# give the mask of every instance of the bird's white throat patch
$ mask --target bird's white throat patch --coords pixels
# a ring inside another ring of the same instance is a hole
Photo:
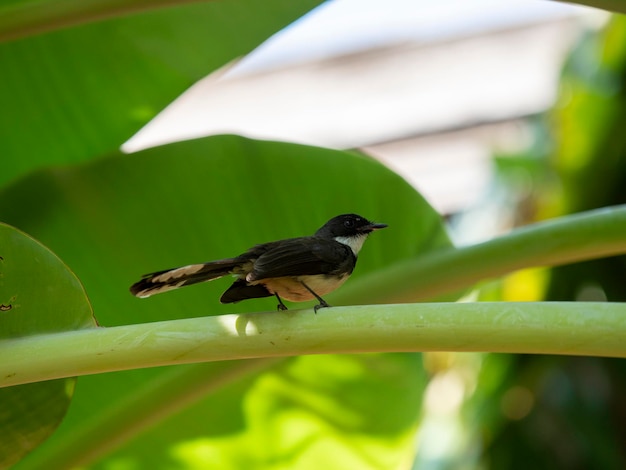
[[[339,236],[334,238],[337,242],[341,243],[350,247],[354,255],[357,256],[363,245],[368,235],[367,232],[363,234],[357,235],[349,237],[345,237]]]

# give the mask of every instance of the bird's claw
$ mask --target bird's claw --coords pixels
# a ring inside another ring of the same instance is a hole
[[[322,300],[320,303],[320,304],[314,306],[314,313],[318,313],[316,312],[321,308],[327,308],[332,306],[326,302]]]

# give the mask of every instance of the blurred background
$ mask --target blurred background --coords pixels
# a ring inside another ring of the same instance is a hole
[[[339,0],[328,2],[268,40],[255,51],[195,84],[122,147],[129,152],[162,143],[224,132],[342,149],[359,148],[402,175],[445,217],[455,244],[475,243],[529,223],[576,212],[626,202],[626,67],[626,19],[620,15],[555,2],[503,0],[387,1]],[[425,390],[417,442],[416,469],[477,468],[557,468],[626,468],[626,364],[617,359],[476,354],[426,353],[422,358],[430,378]],[[555,300],[626,301],[626,264],[623,256],[550,269],[524,270],[480,286],[472,295],[481,300],[524,301]]]

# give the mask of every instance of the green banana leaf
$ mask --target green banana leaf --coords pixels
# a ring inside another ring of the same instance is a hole
[[[0,339],[19,338],[24,336],[95,327],[96,323],[92,315],[91,308],[85,292],[77,278],[59,258],[31,237],[8,225],[0,223]],[[69,378],[4,388],[0,388],[0,468],[8,468],[41,443],[56,429],[67,410],[74,390],[75,378]]]
[[[0,69],[3,73],[0,93],[0,148],[2,155],[0,185],[41,166],[81,162],[112,152],[194,82],[251,51],[263,41],[321,2],[313,0],[298,1],[270,0],[261,2],[250,0],[229,0],[177,5],[91,23],[0,43]],[[15,1],[0,6],[0,42],[4,33],[14,29],[21,34],[28,34],[30,25],[37,23],[35,30],[60,27],[64,24],[91,20],[162,6],[163,0],[131,0],[127,2],[44,1]]]
[[[276,308],[274,299],[261,299],[221,306],[218,296],[231,283],[226,278],[139,300],[131,295],[127,288],[146,272],[236,255],[257,243],[312,233],[333,215],[352,211],[390,226],[372,235],[362,250],[353,279],[400,260],[450,245],[439,216],[407,182],[375,161],[354,152],[342,152],[291,144],[254,141],[234,136],[220,136],[164,146],[132,155],[116,154],[84,165],[37,171],[0,191],[0,218],[36,235],[59,254],[83,281],[101,325],[108,326]],[[55,436],[15,468],[36,468],[46,464],[61,468],[98,461],[92,468],[112,468],[115,462],[127,462],[130,468],[196,468],[189,462],[199,460],[198,468],[218,460],[221,468],[266,468],[276,461],[297,469],[326,465],[332,468],[381,468],[410,460],[424,377],[419,356],[410,354],[380,354],[376,355],[304,357],[258,366],[249,373],[238,372],[247,362],[149,369],[80,377],[71,410]],[[189,391],[209,387],[231,373],[235,378],[204,394]],[[312,307],[312,303],[288,304],[291,308]],[[162,409],[174,410],[152,422]],[[144,433],[143,421],[153,426]],[[179,386],[179,392],[165,392]]]

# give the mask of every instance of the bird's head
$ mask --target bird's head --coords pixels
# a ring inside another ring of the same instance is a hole
[[[371,232],[377,230],[387,227],[386,224],[372,222],[356,214],[342,214],[331,219],[315,233],[315,236],[323,238],[332,239],[351,247],[355,255],[359,252],[364,241]]]

